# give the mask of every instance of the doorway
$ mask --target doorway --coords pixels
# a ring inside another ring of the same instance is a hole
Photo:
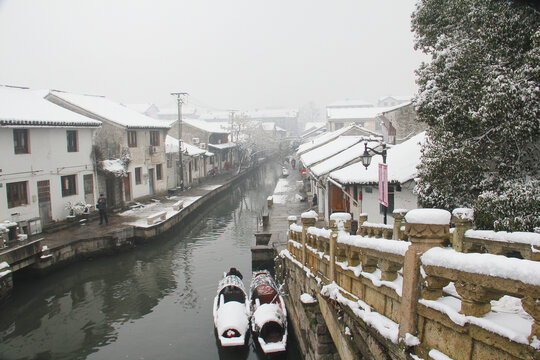
[[[149,173],[149,193],[150,195],[154,195],[155,194],[154,183],[154,177],[155,169],[148,169]]]
[[[50,191],[50,180],[45,180],[37,182],[38,192],[38,200],[39,212],[42,223],[44,225],[52,222],[51,208]]]
[[[90,205],[94,205],[94,191],[93,176],[92,174],[88,174],[83,176],[84,195],[86,204]]]

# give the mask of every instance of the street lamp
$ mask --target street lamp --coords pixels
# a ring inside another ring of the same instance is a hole
[[[378,151],[372,148],[367,146],[367,142],[365,142],[365,149],[361,157],[362,163],[367,170],[370,164],[372,159],[372,155],[367,151],[370,150],[374,153],[383,157],[383,164],[386,164],[387,151],[385,143],[382,143],[382,150]],[[381,175],[381,171],[379,167],[379,201],[383,207],[383,212],[384,216],[383,220],[384,224],[387,224],[387,202],[384,202],[384,200],[381,200],[381,189],[382,184]],[[383,192],[387,192],[387,188],[383,186],[384,190],[382,190]],[[387,184],[386,180],[383,181]],[[385,180],[387,178],[384,176]]]
[[[378,151],[372,148],[367,146],[367,142],[365,142],[365,148],[364,152],[361,157],[362,163],[366,169],[366,171],[371,162],[372,156],[368,151],[369,150],[378,155],[382,155],[383,159],[383,164],[386,164],[386,158],[387,154],[386,145],[384,142],[382,145],[382,151]]]

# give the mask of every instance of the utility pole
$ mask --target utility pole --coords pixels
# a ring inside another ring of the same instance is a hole
[[[231,142],[232,144],[234,137],[233,139],[234,129],[234,115],[237,110],[229,110],[231,119]]]
[[[179,164],[180,186],[180,190],[183,191],[184,189],[183,166],[182,155],[182,118],[181,113],[182,105],[184,102],[184,97],[189,94],[186,92],[175,92],[170,94],[177,97],[178,107],[178,134],[179,156]]]

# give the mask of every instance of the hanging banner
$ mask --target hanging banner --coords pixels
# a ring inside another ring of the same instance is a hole
[[[379,178],[379,203],[387,207],[388,207],[388,189],[387,164],[379,164],[378,172]]]

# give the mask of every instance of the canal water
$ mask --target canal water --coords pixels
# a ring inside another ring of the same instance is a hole
[[[235,265],[242,273],[247,288],[251,277],[251,256],[250,247],[254,245],[254,234],[257,230],[257,220],[281,173],[280,166],[269,164],[253,174],[190,221],[189,225],[183,225],[154,242],[140,245],[134,250],[115,256],[102,257],[71,265],[44,278],[17,283],[12,297],[0,307],[0,359],[263,359],[264,355],[256,348],[252,336],[246,349],[227,352],[218,346],[213,324],[212,305],[218,282],[224,271]],[[301,358],[290,330],[288,352],[282,355],[281,359],[297,359]]]

